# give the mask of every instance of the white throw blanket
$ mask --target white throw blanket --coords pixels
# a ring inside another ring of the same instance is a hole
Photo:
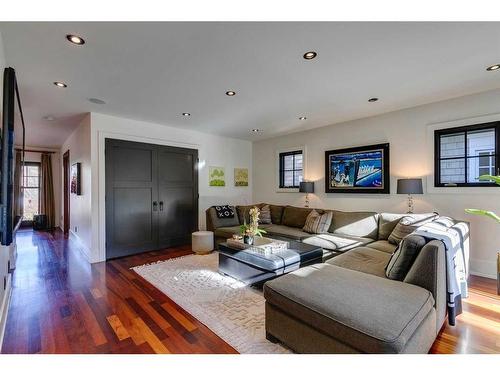
[[[461,298],[468,298],[468,284],[467,286],[469,257],[468,250],[468,242],[469,230],[466,223],[461,222],[454,224],[449,218],[440,218],[435,221],[425,224],[412,233],[428,239],[435,239],[443,242],[446,250],[447,296],[448,317],[450,325],[455,325],[455,317],[462,312],[462,305]]]

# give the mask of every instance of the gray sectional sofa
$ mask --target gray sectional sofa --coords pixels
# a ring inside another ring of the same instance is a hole
[[[397,246],[388,241],[389,236],[401,218],[409,215],[405,214],[366,212],[346,212],[334,210],[332,223],[327,234],[312,234],[301,231],[310,209],[288,206],[271,206],[272,224],[261,225],[272,237],[287,238],[321,246],[324,252],[323,263],[309,266],[267,282],[264,286],[264,294],[266,301],[266,332],[269,340],[279,342],[300,353],[425,353],[429,351],[446,318],[446,273],[445,250],[442,242],[413,235],[408,236],[400,246],[408,247],[415,255],[408,271],[394,279],[386,276],[386,268]],[[207,228],[215,233],[215,242],[221,242],[238,232],[240,223],[249,206],[236,206],[237,215],[232,219],[218,219],[213,208],[207,210]],[[411,215],[418,222],[426,222],[438,219],[437,213]]]

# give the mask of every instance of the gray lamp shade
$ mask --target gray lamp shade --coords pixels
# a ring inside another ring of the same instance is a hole
[[[314,193],[314,182],[309,181],[307,182],[300,182],[299,188],[299,192],[306,193]]]
[[[410,179],[398,179],[397,182],[397,194],[423,194],[422,179],[418,178],[412,178]]]

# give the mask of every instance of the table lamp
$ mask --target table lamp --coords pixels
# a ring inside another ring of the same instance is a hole
[[[418,178],[410,178],[406,179],[397,179],[397,194],[408,194],[408,213],[413,213],[413,201],[412,194],[423,194],[422,179]]]
[[[299,192],[304,193],[306,193],[305,204],[305,206],[303,206],[307,208],[309,207],[309,203],[308,194],[310,193],[314,193],[314,182],[310,181],[302,181],[304,182],[300,182],[299,188]]]

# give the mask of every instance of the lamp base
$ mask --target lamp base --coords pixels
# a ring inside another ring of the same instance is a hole
[[[413,214],[413,208],[414,210],[413,203],[413,199],[411,195],[412,194],[408,194],[408,209],[407,213],[409,214]]]

